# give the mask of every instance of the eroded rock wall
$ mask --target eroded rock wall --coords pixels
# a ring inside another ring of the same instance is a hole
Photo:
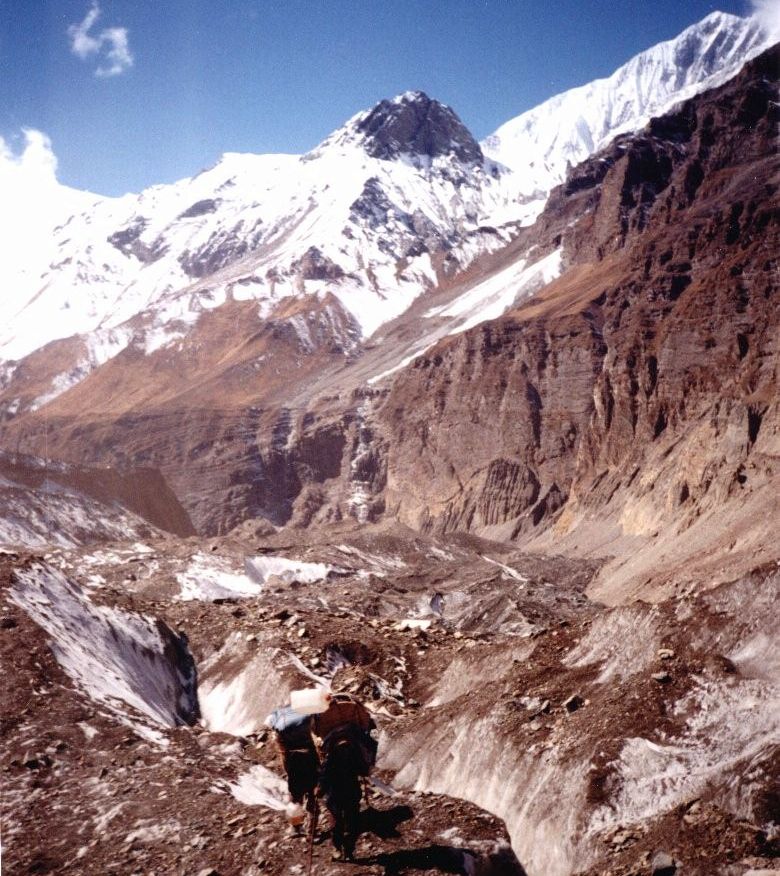
[[[662,532],[680,534],[705,514],[761,517],[770,510],[777,483],[779,415],[776,390],[780,317],[778,310],[779,164],[774,148],[778,111],[773,99],[777,49],[748,66],[732,83],[686,103],[678,113],[653,122],[641,135],[621,139],[578,169],[553,196],[536,233],[559,232],[571,269],[523,308],[437,345],[398,377],[380,414],[389,437],[387,506],[409,525],[436,531],[460,529],[584,552],[628,554]],[[729,550],[728,545],[697,538],[698,550]]]

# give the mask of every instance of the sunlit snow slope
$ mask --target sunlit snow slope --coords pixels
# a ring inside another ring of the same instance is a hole
[[[478,228],[501,195],[499,182],[485,165],[479,147],[451,110],[414,91],[357,116],[307,156],[226,154],[216,166],[192,178],[120,198],[99,200],[89,211],[75,214],[54,229],[54,250],[41,253],[34,268],[4,280],[11,291],[0,305],[0,358],[17,360],[54,338],[95,332],[86,361],[94,367],[133,341],[148,352],[184,334],[202,312],[228,300],[256,299],[265,313],[284,297],[330,291],[343,303],[364,336],[403,311],[415,297],[438,281],[431,257],[450,250]],[[376,144],[405,133],[406,117],[427,114],[423,121],[436,136],[454,135],[443,146],[410,144],[425,151],[381,151]],[[362,132],[361,123],[374,117],[376,129]]]
[[[54,339],[81,336],[79,353],[35,405],[40,407],[129,346],[147,354],[185,336],[202,313],[231,299],[257,301],[260,317],[268,316],[283,298],[331,293],[344,311],[334,321],[348,324],[355,341],[405,312],[418,296],[468,267],[476,259],[507,244],[517,225],[533,222],[552,187],[563,179],[567,167],[586,158],[619,132],[637,128],[674,103],[731,76],[771,39],[756,20],[714,13],[673,39],[638,55],[611,76],[553,98],[502,126],[480,147],[452,110],[419,92],[407,92],[358,114],[306,156],[226,154],[215,166],[189,179],[118,198],[98,198],[58,186],[53,157],[44,189],[17,185],[0,210],[15,257],[5,260],[0,273],[0,390],[11,380],[16,362]]]
[[[652,117],[662,115],[676,104],[704,90],[715,87],[735,75],[745,62],[773,43],[773,38],[756,18],[743,18],[719,12],[714,12],[672,40],[661,43],[637,55],[607,78],[598,80],[555,96],[501,126],[481,144],[485,154],[513,170],[506,183],[521,202],[539,201],[539,210],[551,188],[562,182],[569,166],[574,166],[603,147],[618,134],[639,129]]]

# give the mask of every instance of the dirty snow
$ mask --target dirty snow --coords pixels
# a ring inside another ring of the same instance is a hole
[[[322,563],[311,563],[274,556],[260,556],[262,557],[248,558],[245,562],[246,572],[257,585],[264,585],[272,576],[279,580],[286,582],[298,581],[302,583],[314,583],[327,578],[330,572],[334,570],[332,566]]]
[[[563,660],[564,664],[571,667],[587,666],[597,663],[602,664],[597,683],[604,683],[614,678],[624,679],[645,669],[652,661],[661,643],[657,613],[655,609],[647,611],[640,607],[629,606],[595,618],[588,632]]]
[[[513,568],[484,555],[480,555],[482,559],[489,563],[499,567],[505,574],[507,576],[521,583],[528,583],[529,579]]]
[[[259,805],[278,811],[283,811],[290,799],[285,781],[275,773],[261,765],[255,765],[247,772],[242,774],[235,783],[228,786],[235,799],[247,805]]]
[[[428,549],[429,556],[446,561],[454,561],[456,558],[454,554],[449,551],[439,548],[432,544]]]
[[[352,546],[342,544],[335,547],[337,551],[363,564],[363,570],[374,574],[380,577],[385,577],[386,573],[400,570],[406,568],[407,564],[400,556],[377,554],[361,550]]]
[[[120,802],[107,809],[94,819],[95,832],[99,834],[104,833],[110,824],[126,807],[126,803]]]
[[[87,594],[71,582],[60,572],[45,564],[37,564],[16,573],[17,582],[10,591],[10,599],[22,608],[52,637],[51,648],[59,663],[74,682],[94,699],[104,704],[121,720],[141,735],[157,744],[167,744],[164,735],[148,724],[169,727],[182,723],[182,709],[191,706],[191,679],[184,678],[166,653],[168,648],[154,619],[93,603]]]
[[[258,715],[252,713],[251,702],[254,687],[251,668],[247,667],[244,671],[229,680],[213,684],[202,683],[199,692],[199,699],[203,724],[212,732],[224,732],[242,736],[258,732],[262,725],[258,721]]]
[[[366,523],[369,518],[369,504],[371,497],[371,483],[361,476],[361,465],[370,455],[372,447],[370,437],[370,432],[365,424],[372,411],[370,400],[365,400],[356,408],[356,422],[355,426],[358,434],[358,440],[350,462],[350,494],[348,502],[349,513],[356,518],[359,523]]]
[[[0,485],[0,545],[42,548],[51,546],[67,548],[102,540],[115,540],[140,537],[142,532],[148,532],[152,527],[138,516],[117,505],[103,504],[78,491],[63,486],[52,481],[46,481],[41,487],[33,488],[7,482]]]
[[[182,838],[182,827],[180,822],[175,819],[159,822],[148,819],[142,819],[134,823],[134,829],[124,837],[124,844],[129,845],[136,843],[155,843],[168,838],[180,842]]]
[[[249,597],[258,595],[262,591],[262,586],[245,574],[238,574],[233,570],[229,559],[199,552],[192,557],[186,570],[177,574],[176,578],[181,588],[180,599],[185,601],[196,600],[212,601],[216,599],[236,597]]]
[[[672,809],[679,803],[701,795],[706,790],[739,816],[751,820],[751,781],[761,774],[759,763],[780,745],[780,687],[751,679],[726,683],[702,682],[676,705],[676,714],[689,714],[684,733],[677,738],[654,741],[644,738],[627,738],[617,763],[618,778],[608,806],[602,806],[593,813],[589,828],[590,833],[600,832],[618,823],[634,823]]]
[[[240,633],[232,633],[222,647],[199,664],[199,700],[202,722],[210,731],[242,736],[259,732],[267,715],[286,700],[292,687],[281,672],[289,660],[278,651],[250,645]]]

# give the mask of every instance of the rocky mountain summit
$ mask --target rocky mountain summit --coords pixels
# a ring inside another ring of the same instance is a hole
[[[0,656],[7,684],[2,691],[3,850],[7,865],[23,873],[305,874],[306,844],[286,831],[281,767],[262,720],[297,687],[331,684],[366,701],[380,730],[378,773],[362,817],[357,866],[331,862],[327,845],[314,846],[315,873],[455,873],[512,876],[747,876],[777,867],[780,670],[777,623],[780,418],[777,393],[780,225],[777,93],[780,53],[754,21],[716,14],[586,89],[588,119],[570,116],[575,93],[558,97],[480,146],[450,108],[412,91],[360,113],[305,156],[229,156],[194,178],[120,199],[98,199],[58,224],[42,265],[26,266],[0,342]],[[536,160],[532,187],[509,156],[516,141]]]
[[[383,100],[369,111],[358,115],[325,141],[325,144],[342,143],[354,139],[372,157],[385,160],[392,160],[404,156],[411,162],[449,156],[464,164],[478,166],[483,164],[484,158],[480,146],[453,110],[419,91],[410,91],[389,100]]]

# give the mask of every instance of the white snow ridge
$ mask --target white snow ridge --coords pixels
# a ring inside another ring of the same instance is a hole
[[[597,80],[555,96],[501,126],[481,143],[485,154],[513,170],[513,178],[509,183],[519,200],[545,199],[551,189],[563,181],[568,170],[605,146],[619,134],[641,129],[653,116],[663,115],[676,104],[732,78],[747,61],[772,44],[773,38],[757,17],[745,18],[714,12],[673,39],[659,44],[637,55],[607,78]]]

